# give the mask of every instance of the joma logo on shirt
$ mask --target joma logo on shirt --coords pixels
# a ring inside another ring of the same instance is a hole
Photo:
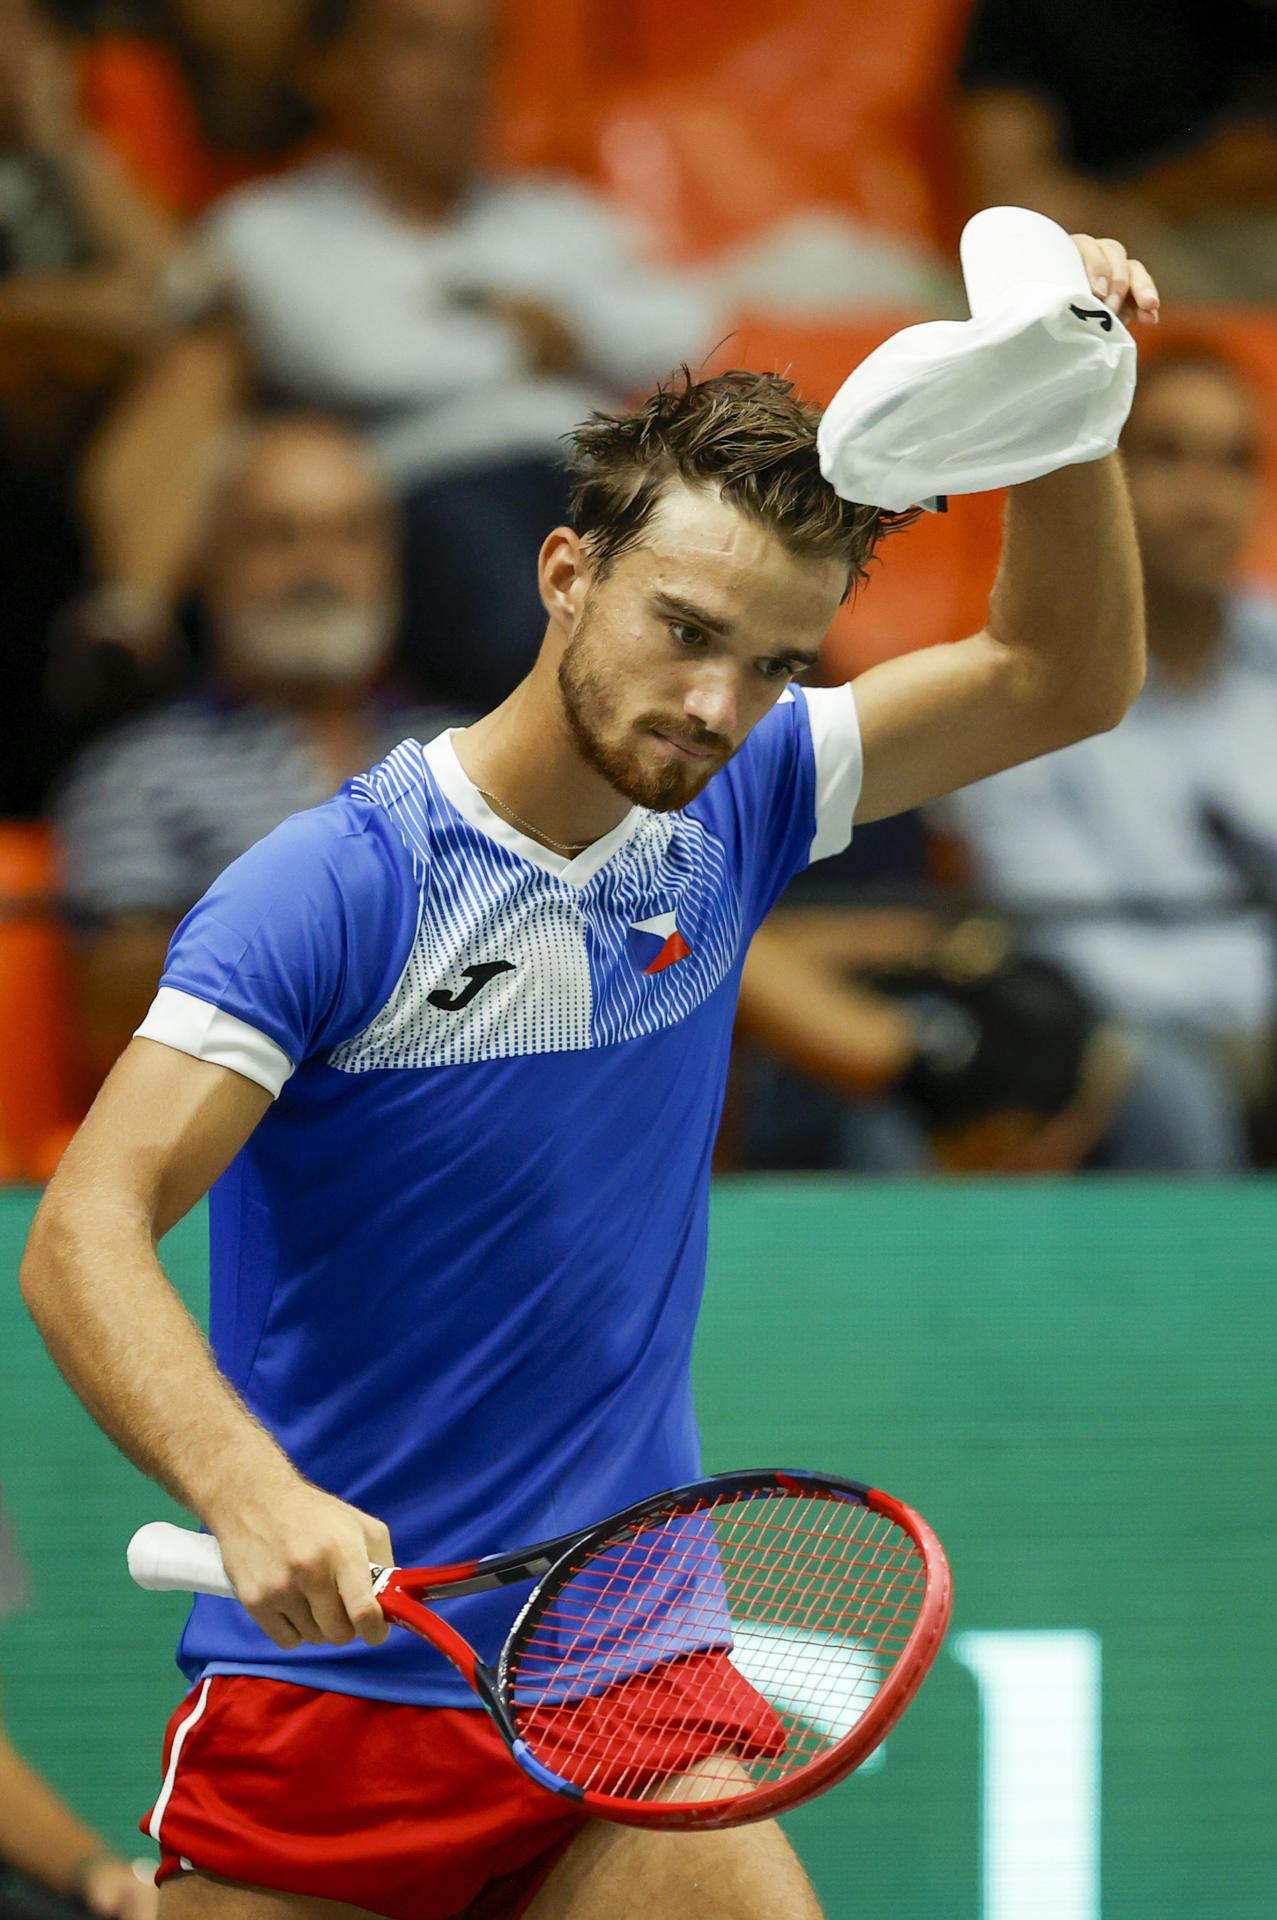
[[[461,969],[467,984],[455,993],[442,988],[433,990],[426,996],[429,1002],[445,1011],[456,1012],[468,1005],[492,979],[504,972],[514,970],[513,963],[503,960],[495,962],[479,964]]]

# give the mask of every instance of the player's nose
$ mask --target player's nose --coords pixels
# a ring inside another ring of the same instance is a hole
[[[737,673],[728,666],[715,664],[704,668],[695,678],[689,687],[684,702],[684,714],[708,730],[731,738],[735,735],[738,713]]]

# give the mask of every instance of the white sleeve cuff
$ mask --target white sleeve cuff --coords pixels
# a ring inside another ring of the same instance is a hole
[[[848,684],[831,689],[804,689],[815,763],[816,783],[815,808],[816,830],[808,859],[813,861],[840,853],[850,844],[856,806],[860,795],[863,773],[863,751],[853,688]]]
[[[235,1016],[183,991],[161,986],[136,1036],[156,1041],[201,1060],[224,1066],[265,1088],[275,1099],[294,1070],[294,1063],[272,1039]]]

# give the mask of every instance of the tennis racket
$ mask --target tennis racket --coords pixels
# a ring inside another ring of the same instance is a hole
[[[899,1500],[858,1483],[798,1470],[719,1474],[650,1498],[583,1530],[526,1549],[448,1566],[374,1569],[374,1590],[386,1617],[420,1635],[453,1662],[477,1693],[516,1761],[533,1779],[599,1817],[643,1828],[709,1829],[743,1824],[793,1808],[845,1778],[884,1739],[916,1693],[940,1645],[950,1612],[951,1580],[944,1552],[927,1523]],[[234,1596],[214,1538],[160,1522],[139,1529],[128,1549],[129,1571],[140,1586]],[[423,1603],[536,1580],[494,1664],[488,1666],[448,1622]]]

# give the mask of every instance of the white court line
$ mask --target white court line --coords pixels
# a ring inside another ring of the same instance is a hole
[[[738,1672],[779,1711],[800,1718],[831,1739],[838,1740],[853,1729],[875,1697],[883,1678],[871,1653],[856,1638],[799,1631],[776,1625],[733,1623],[733,1643],[728,1655]]]

